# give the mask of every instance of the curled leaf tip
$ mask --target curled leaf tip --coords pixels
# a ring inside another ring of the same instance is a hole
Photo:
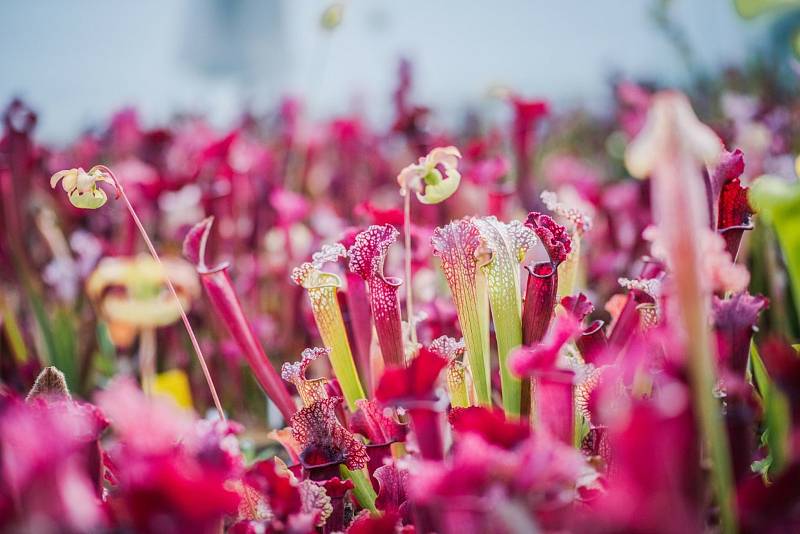
[[[307,368],[312,362],[321,357],[330,357],[331,349],[327,348],[316,347],[306,349],[302,352],[300,361],[291,363],[286,362],[282,365],[281,372],[281,377],[286,381],[293,384],[296,388],[305,406],[308,406],[319,400],[328,397],[325,387],[327,378],[307,379],[305,375]]]
[[[341,257],[347,257],[347,252],[343,245],[339,243],[323,245],[321,249],[313,254],[311,261],[305,262],[293,270],[290,276],[291,280],[297,285],[307,288],[313,287],[319,285],[340,285],[339,277],[336,274],[320,272],[325,263],[335,262]]]
[[[389,248],[396,240],[399,233],[393,226],[386,224],[384,225],[373,225],[356,236],[353,244],[347,252],[349,259],[349,266],[351,270],[366,280],[375,276],[384,277],[383,269],[386,256]]]
[[[329,348],[315,347],[304,349],[301,355],[301,360],[296,362],[291,363],[287,362],[282,365],[281,372],[281,377],[288,382],[293,382],[299,379],[306,380],[305,371],[312,362],[321,357],[328,357],[331,352]]]
[[[552,218],[544,214],[537,212],[532,212],[528,215],[525,225],[534,231],[541,241],[547,252],[551,262],[556,266],[566,260],[568,255],[571,251],[571,240],[565,227],[556,223]]]
[[[579,293],[574,296],[566,296],[561,299],[561,304],[577,321],[581,322],[594,311],[594,306],[588,299],[586,295],[582,293]]]
[[[214,216],[209,216],[196,224],[189,230],[184,239],[182,247],[183,256],[200,270],[206,270],[205,253],[208,239],[214,220]]]

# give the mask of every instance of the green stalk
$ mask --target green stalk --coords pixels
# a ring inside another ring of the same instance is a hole
[[[792,296],[798,320],[800,320],[800,182],[790,183],[781,178],[770,176],[761,176],[753,184],[749,193],[749,199],[760,216],[772,226],[778,238],[784,257],[789,275]]]
[[[631,174],[641,178],[650,176],[654,218],[672,275],[677,305],[675,320],[683,327],[687,344],[687,364],[695,418],[702,434],[711,465],[711,479],[719,510],[722,531],[727,534],[737,531],[730,453],[720,405],[713,393],[716,381],[715,356],[708,319],[710,310],[710,294],[701,277],[702,251],[700,237],[701,232],[710,232],[702,178],[698,170],[699,165],[717,160],[723,145],[716,134],[697,119],[685,94],[665,91],[654,95],[645,126],[635,140],[626,149],[626,165]]]
[[[432,239],[433,253],[441,259],[441,267],[453,298],[466,347],[467,359],[472,377],[477,404],[483,406],[492,406],[491,396],[488,307],[486,279],[477,268],[476,254],[480,246],[480,235],[478,229],[470,219],[464,218],[434,230]]]
[[[313,314],[324,346],[330,349],[330,361],[335,375],[339,382],[349,409],[354,412],[357,408],[356,401],[366,397],[356,368],[337,296],[338,290],[342,285],[341,279],[338,275],[320,270],[324,263],[334,261],[347,253],[342,245],[326,246],[312,257],[312,262],[308,262],[295,269],[292,275],[292,280],[307,290]]]
[[[729,448],[719,403],[713,394],[715,383],[715,374],[710,346],[710,338],[705,322],[706,315],[701,313],[702,307],[697,307],[693,310],[687,310],[684,306],[684,321],[687,331],[687,337],[693,341],[689,345],[688,365],[690,381],[693,393],[694,408],[705,438],[712,461],[711,475],[719,506],[723,533],[732,533],[737,531],[733,495],[733,481],[730,468],[731,462]]]
[[[321,273],[320,280],[327,279],[329,283],[307,288],[313,314],[324,345],[331,349],[330,359],[333,370],[340,384],[349,409],[354,412],[357,408],[356,401],[366,397],[357,372],[337,296],[338,288],[342,285],[339,277],[332,274]]]
[[[475,220],[489,257],[481,266],[488,283],[488,294],[497,341],[503,408],[507,415],[517,417],[521,414],[522,381],[511,373],[507,363],[508,356],[512,350],[522,344],[522,325],[521,321],[522,303],[520,284],[520,264],[527,250],[535,241],[535,234],[531,229],[515,221],[509,224],[501,223],[494,216]]]
[[[365,467],[359,470],[351,471],[343,464],[339,466],[341,477],[350,479],[354,485],[353,492],[361,506],[369,511],[371,515],[376,516],[380,514],[376,507],[375,503],[377,496],[371,482]]]
[[[28,354],[27,347],[24,341],[21,330],[12,309],[3,303],[2,320],[2,326],[4,331],[16,363],[22,365],[28,361]]]
[[[486,268],[489,282],[489,298],[493,323],[496,335],[500,374],[503,407],[506,415],[519,416],[521,412],[521,387],[522,381],[511,373],[507,363],[508,356],[512,350],[522,344],[521,305],[519,289],[509,290],[506,282],[499,285],[492,283],[494,274],[491,263]]]

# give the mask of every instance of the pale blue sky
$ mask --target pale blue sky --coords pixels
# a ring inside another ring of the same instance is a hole
[[[279,95],[292,91],[308,95],[314,114],[330,115],[360,108],[376,121],[386,120],[398,57],[407,56],[415,62],[417,99],[436,108],[442,120],[458,116],[466,105],[481,105],[490,86],[503,83],[524,94],[550,97],[561,107],[585,103],[601,109],[607,101],[609,75],[619,73],[678,83],[686,79],[685,69],[673,48],[654,27],[648,13],[654,3],[649,0],[403,0],[350,0],[342,27],[328,36],[318,29],[319,12],[330,2],[313,0],[140,0],[136,2],[16,0],[0,2],[0,104],[19,94],[41,112],[40,133],[49,140],[64,140],[124,105],[138,105],[148,123],[156,122],[179,110],[202,111],[224,126],[246,102],[261,110],[271,106]],[[674,0],[676,14],[703,68],[712,69],[743,61],[753,45],[763,42],[767,21],[745,22],[738,19],[729,0]]]

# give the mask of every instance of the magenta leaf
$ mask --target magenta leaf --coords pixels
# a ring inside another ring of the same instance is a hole
[[[754,333],[759,313],[766,308],[768,302],[764,297],[751,295],[746,292],[733,295],[727,299],[720,299],[714,295],[712,303],[712,312],[713,325],[717,343],[717,351],[721,363],[728,366],[736,376],[743,378],[746,370],[750,348],[750,342]]]
[[[205,250],[213,219],[207,218],[193,227],[187,235],[183,245],[184,254],[195,264],[203,286],[215,312],[230,334],[239,346],[261,387],[278,408],[286,421],[297,411],[295,404],[277,372],[272,366],[243,310],[228,273],[228,265],[224,264],[208,270],[205,260]]]
[[[527,424],[513,420],[508,420],[503,411],[497,408],[471,407],[451,411],[449,419],[454,431],[459,434],[472,433],[478,434],[485,440],[493,445],[506,449],[511,449],[526,439],[530,436],[530,428]]]
[[[384,264],[390,245],[395,242],[399,234],[395,228],[389,225],[378,226],[374,225],[356,236],[354,244],[348,250],[350,270],[364,279],[369,291],[370,305],[381,350],[385,363],[392,366],[403,365],[405,360],[399,302],[397,292],[402,281],[395,277],[385,277],[384,272]]]
[[[422,401],[437,401],[435,390],[441,370],[447,365],[447,360],[423,347],[407,368],[387,368],[379,381],[375,394],[376,399],[382,402],[400,405]]]
[[[529,346],[539,342],[547,331],[553,316],[555,309],[558,285],[558,270],[551,262],[542,262],[531,266],[525,266],[529,273],[523,306],[522,319],[523,344]]]
[[[392,462],[376,469],[374,475],[379,484],[379,489],[377,498],[375,502],[376,506],[382,511],[387,512],[399,512],[407,500],[407,490],[409,474],[407,470],[398,468],[395,462]]]

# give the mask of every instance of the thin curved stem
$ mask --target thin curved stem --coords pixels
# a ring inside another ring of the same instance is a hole
[[[142,389],[146,396],[152,396],[153,390],[153,385],[156,373],[156,332],[154,327],[143,328],[140,334],[139,341],[139,363]]]
[[[176,290],[171,280],[169,275],[145,229],[123,189],[122,185],[113,173],[108,167],[103,166],[102,170],[108,174],[112,179],[117,191],[118,196],[122,198],[150,253],[153,258],[162,269],[168,287],[178,307],[182,321],[188,334],[194,350],[197,356],[210,391],[219,416],[222,421],[226,421],[226,417],[223,410],[215,387],[201,349]]]
[[[410,191],[406,191],[404,198],[404,236],[405,258],[406,296],[406,310],[408,327],[412,344],[416,345],[417,341],[417,336],[413,312],[413,292],[411,258],[412,253],[411,246],[411,196]]]

